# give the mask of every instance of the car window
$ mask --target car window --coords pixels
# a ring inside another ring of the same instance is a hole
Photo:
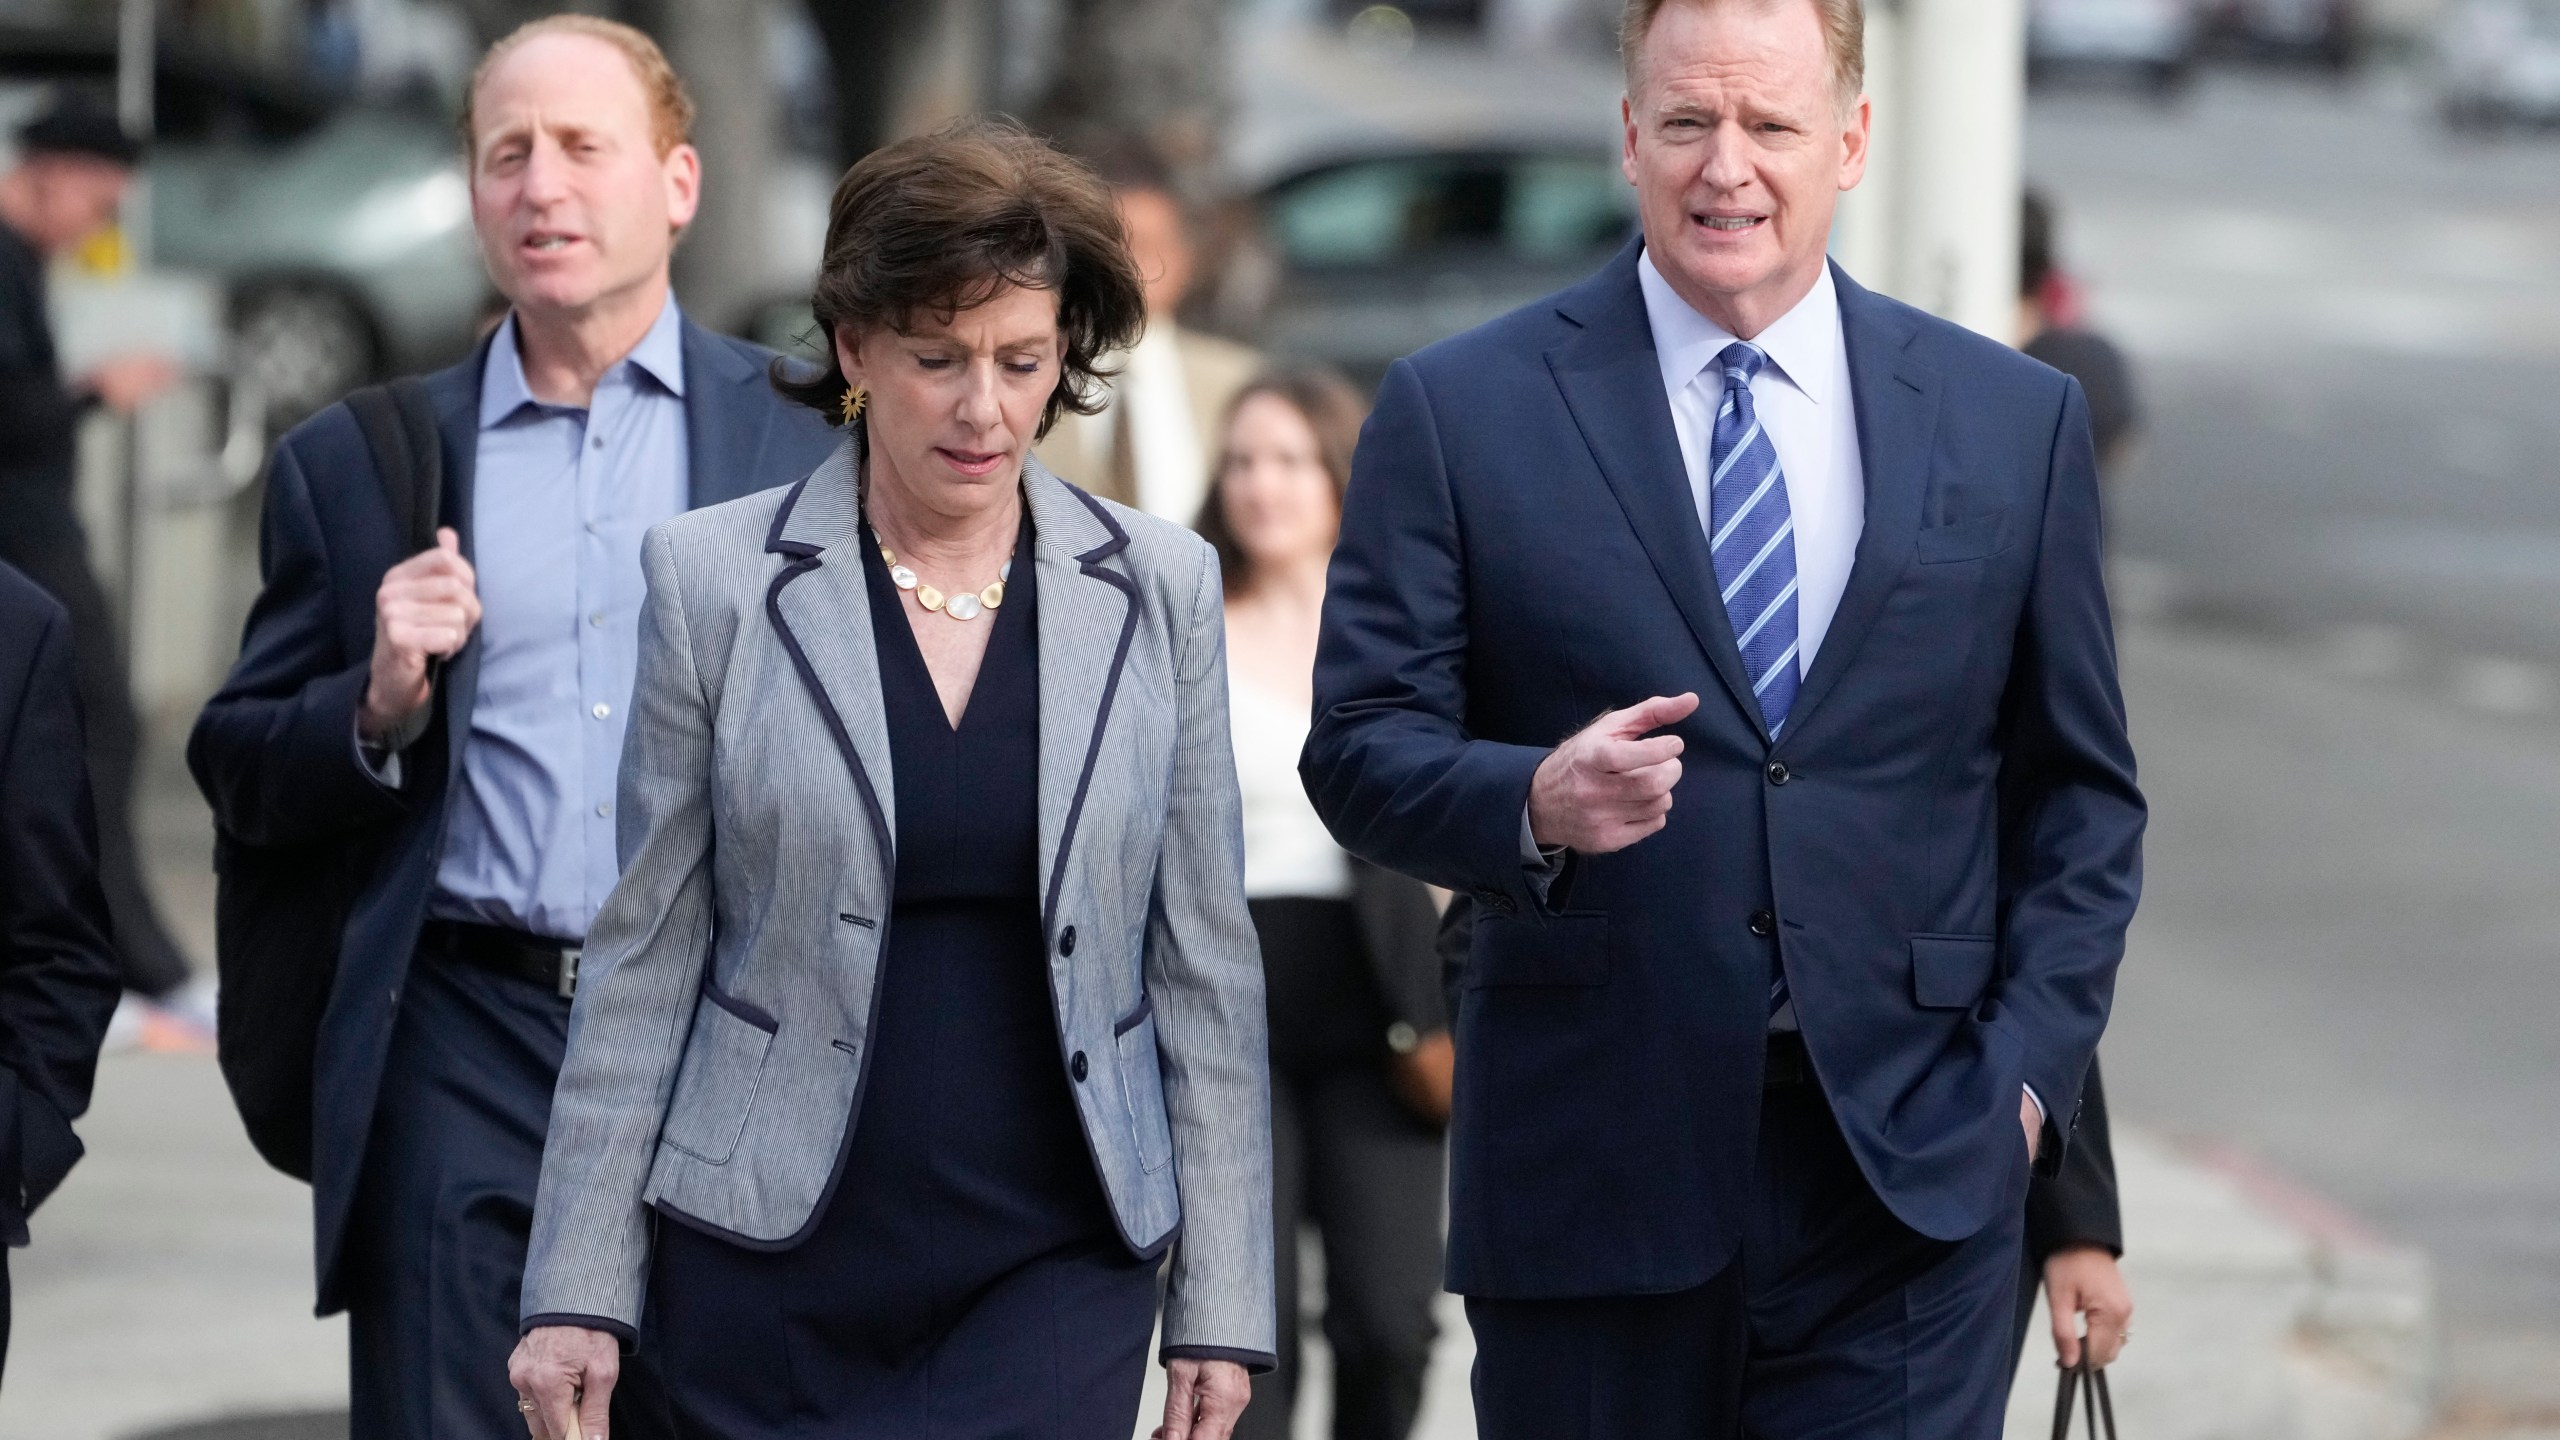
[[[1490,252],[1533,261],[1569,259],[1616,244],[1632,227],[1632,199],[1614,167],[1599,157],[1489,155],[1404,157],[1347,163],[1283,185],[1272,195],[1269,210],[1274,238],[1288,262],[1308,269],[1378,265],[1454,251]]]

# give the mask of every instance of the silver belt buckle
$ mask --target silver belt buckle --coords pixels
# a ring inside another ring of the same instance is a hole
[[[560,962],[557,974],[556,991],[560,998],[573,1000],[584,947],[572,946],[563,946],[560,952]]]

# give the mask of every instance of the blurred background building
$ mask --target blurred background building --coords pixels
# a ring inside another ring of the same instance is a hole
[[[2146,1314],[2118,1390],[2147,1437],[2560,1436],[2560,730],[2560,0],[1870,0],[1876,169],[1843,210],[1834,252],[1863,281],[2009,341],[2050,325],[2107,333],[2131,359],[2143,415],[2108,475],[2126,683],[2155,812],[2149,889],[2106,1053],[2128,1166],[2130,1272]],[[871,146],[974,109],[1007,109],[1058,132],[1139,134],[1174,166],[1207,259],[1186,322],[1372,382],[1392,358],[1583,277],[1632,233],[1632,197],[1619,175],[1614,0],[598,0],[661,38],[701,102],[706,208],[679,255],[679,295],[695,318],[785,347],[806,342],[806,292],[835,175]],[[209,965],[209,831],[171,747],[230,659],[254,582],[258,473],[270,437],[358,383],[458,358],[493,316],[472,240],[453,111],[480,46],[552,4],[507,0],[0,0],[0,122],[68,83],[112,94],[155,141],[127,221],[55,280],[66,366],[145,343],[182,358],[194,379],[130,424],[96,419],[84,439],[83,514],[132,636],[137,693],[156,730],[144,825],[169,910]],[[91,1153],[15,1261],[21,1315],[0,1440],[332,1436],[340,1332],[309,1320],[301,1198],[241,1144],[208,1057],[123,1052],[103,1071]],[[2054,274],[2020,285],[2020,193],[2030,183],[2052,203]],[[1462,1355],[1436,1378],[1427,1434],[1465,1435]]]

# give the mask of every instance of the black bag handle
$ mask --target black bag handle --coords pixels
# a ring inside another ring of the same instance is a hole
[[[2052,1440],[2068,1440],[2075,1401],[2085,1395],[2088,1430],[2091,1440],[2117,1440],[2117,1432],[2105,1370],[2091,1367],[2084,1343],[2084,1352],[2080,1365],[2060,1370]]]

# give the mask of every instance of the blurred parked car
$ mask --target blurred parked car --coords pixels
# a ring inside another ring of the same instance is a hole
[[[1392,359],[1583,279],[1635,231],[1634,199],[1613,153],[1597,148],[1484,148],[1376,153],[1344,158],[1298,170],[1264,187],[1257,201],[1276,272],[1259,339],[1273,353],[1337,365],[1367,383],[1379,379]]]
[[[2131,76],[2161,94],[2179,90],[2191,77],[2201,37],[2201,25],[2193,0],[2033,0],[2029,12],[2029,62],[2033,83],[2086,74]]]
[[[2457,0],[2440,19],[2436,40],[2442,114],[2456,128],[2488,128],[2503,124],[2560,124],[2560,0]]]
[[[2249,57],[2315,64],[2338,72],[2352,68],[2361,48],[2362,28],[2355,0],[2217,0],[2214,28],[2228,46]]]

